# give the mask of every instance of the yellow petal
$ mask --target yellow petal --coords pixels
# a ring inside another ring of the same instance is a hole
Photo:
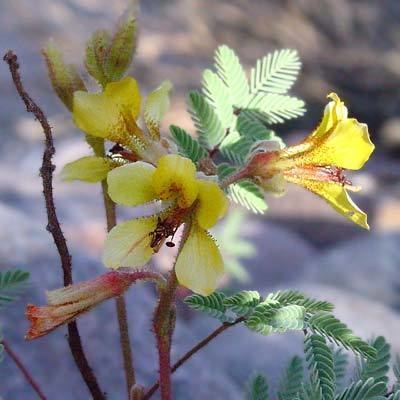
[[[223,217],[226,213],[229,205],[229,201],[224,193],[216,183],[211,181],[199,180],[198,183],[199,191],[197,201],[197,206],[195,212],[195,216],[198,223],[203,229],[209,229],[216,224],[219,219]]]
[[[153,188],[158,198],[162,200],[176,200],[179,207],[182,208],[187,208],[191,206],[197,197],[198,191],[198,185],[195,174],[196,174],[196,168],[192,161],[178,155],[170,154],[160,158],[155,172],[153,176]]]
[[[169,97],[169,93],[172,87],[171,81],[164,81],[159,87],[149,94],[146,100],[144,107],[144,117],[146,125],[152,137],[156,139],[160,138],[160,134],[159,130],[162,119],[169,108],[170,102]]]
[[[120,81],[109,83],[103,92],[99,93],[90,93],[82,91],[78,91],[74,93],[73,104],[73,119],[78,128],[88,134],[99,137],[106,138],[115,141],[119,141],[129,132],[137,128],[126,126],[130,121],[134,121],[138,116],[140,109],[140,94],[136,80],[130,77],[126,77]]]
[[[111,101],[115,102],[119,109],[127,108],[130,112],[134,119],[138,119],[140,111],[141,99],[139,88],[137,82],[134,78],[128,76],[119,81],[110,83],[107,85],[104,93]]]
[[[224,267],[223,260],[214,239],[203,229],[194,223],[191,228],[189,236],[184,244],[176,262],[175,269],[178,281],[182,285],[201,295],[209,295],[216,289],[218,282],[224,271]]]
[[[360,123],[354,119],[347,119],[339,122],[332,130],[316,136],[310,136],[300,145],[289,147],[281,151],[281,160],[276,162],[277,169],[284,169],[291,164],[299,166],[303,165],[334,166],[347,169],[357,170],[361,168],[369,158],[375,147],[370,139],[367,125]]]
[[[328,202],[334,209],[344,216],[358,225],[366,229],[370,229],[367,221],[367,216],[352,200],[347,192],[345,187],[339,184],[330,182],[325,182],[308,179],[302,179],[298,176],[288,176],[287,180],[302,186],[318,195]]]
[[[62,170],[60,175],[63,181],[69,181],[78,180],[92,183],[101,181],[106,178],[108,173],[113,167],[112,161],[102,157],[88,156],[79,159],[70,163],[66,164]]]
[[[317,136],[324,133],[328,131],[339,121],[347,119],[348,115],[348,111],[347,108],[336,93],[330,93],[327,97],[332,100],[326,105],[323,118],[321,122],[317,128],[312,134],[313,136]]]
[[[151,240],[151,234],[155,229],[157,225],[157,217],[144,218],[131,220],[119,224],[110,231],[107,237],[103,254],[103,262],[108,268],[131,267],[140,267],[147,263],[150,259],[154,252],[153,248],[150,246]]]
[[[140,161],[132,163],[130,163],[115,169],[109,173],[107,178],[108,186],[108,192],[112,200],[117,203],[128,206],[134,206],[147,203],[155,199],[155,194],[152,185],[152,177],[156,168],[150,164]]]

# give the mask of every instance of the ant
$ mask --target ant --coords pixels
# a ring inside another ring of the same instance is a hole
[[[164,220],[163,222],[159,216],[156,228],[153,232],[150,233],[151,237],[151,241],[150,245],[153,249],[155,248],[159,248],[163,240],[171,235],[172,237],[171,241],[166,242],[166,246],[171,248],[175,246],[175,243],[171,242],[178,228]]]

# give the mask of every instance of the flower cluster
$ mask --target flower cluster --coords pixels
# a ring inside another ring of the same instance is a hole
[[[105,243],[103,261],[108,268],[117,269],[123,267],[141,269],[164,244],[169,247],[175,246],[174,236],[180,227],[184,226],[174,270],[179,283],[197,293],[207,295],[214,291],[224,270],[224,263],[216,242],[208,232],[226,213],[229,204],[225,189],[241,179],[251,179],[267,192],[283,194],[287,182],[299,184],[327,200],[338,212],[362,227],[368,228],[367,217],[350,198],[348,192],[358,190],[343,173],[345,169],[356,170],[362,167],[374,149],[369,137],[367,126],[348,116],[347,108],[335,93],[328,96],[331,100],[325,109],[323,119],[317,128],[298,145],[281,148],[278,141],[260,141],[253,146],[243,168],[221,182],[206,169],[207,175],[189,159],[177,154],[176,148],[160,135],[161,120],[169,105],[168,95],[171,85],[167,82],[150,94],[145,102],[144,119],[147,130],[142,129],[139,122],[141,103],[140,91],[134,78],[127,77],[119,81],[107,84],[102,92],[90,93],[81,90],[74,93],[72,105],[73,118],[77,126],[88,135],[116,142],[122,161],[116,162],[113,158],[93,156],[85,157],[67,165],[61,174],[65,180],[83,180],[89,182],[106,181],[110,198],[117,204],[133,207],[152,205],[151,213],[143,211],[141,216],[118,224],[109,233]],[[121,294],[132,282],[123,275],[108,275],[112,280],[100,278],[89,285],[80,284],[56,291],[49,298],[50,305],[43,307],[29,306],[27,312],[32,325],[27,338],[41,336],[104,300]],[[69,301],[57,300],[63,296]]]

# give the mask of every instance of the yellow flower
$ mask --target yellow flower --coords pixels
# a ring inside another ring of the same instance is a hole
[[[74,93],[73,102],[73,119],[78,128],[90,135],[107,139],[123,144],[129,144],[129,137],[137,134],[142,135],[136,123],[140,110],[141,98],[138,86],[136,80],[130,77],[126,77],[120,81],[109,83],[103,92],[97,93],[91,93],[84,91],[78,91]]]
[[[93,93],[82,91],[74,92],[72,109],[74,122],[78,128],[89,135],[106,139],[118,143],[139,155],[142,159],[153,162],[166,153],[166,150],[160,141],[160,127],[161,121],[169,106],[169,92],[172,86],[170,82],[165,82],[149,95],[144,105],[144,118],[147,128],[147,133],[138,126],[137,121],[140,115],[141,103],[141,95],[136,80],[131,77],[126,77],[119,81],[108,83],[103,92]]]
[[[161,202],[165,207],[158,213],[149,217],[138,218],[121,223],[111,230],[106,240],[103,258],[105,265],[110,268],[118,268],[124,266],[139,267],[148,262],[151,257],[169,237],[173,237],[176,231],[182,223],[190,223],[190,230],[183,244],[176,263],[175,270],[180,283],[198,293],[206,295],[215,290],[219,278],[223,272],[223,262],[216,243],[206,230],[213,226],[225,215],[228,205],[227,197],[215,182],[197,178],[195,165],[190,160],[173,154],[160,157],[157,167],[140,161],[125,165],[115,169],[108,174],[109,196],[117,203],[131,206],[135,206],[151,202]],[[167,245],[174,246],[170,240]]]
[[[369,158],[375,147],[369,137],[367,125],[360,123],[355,119],[348,117],[348,112],[344,104],[336,94],[332,93],[327,97],[331,99],[325,109],[323,119],[315,131],[299,144],[279,150],[274,149],[259,152],[255,152],[248,165],[250,174],[259,178],[262,186],[277,192],[282,192],[282,186],[286,181],[298,184],[315,193],[326,200],[332,207],[347,218],[364,228],[369,229],[367,221],[367,215],[357,207],[348,194],[348,190],[358,191],[344,175],[344,169],[359,170]]]

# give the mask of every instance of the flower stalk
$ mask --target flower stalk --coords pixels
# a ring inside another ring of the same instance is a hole
[[[160,290],[160,294],[159,301],[154,313],[153,328],[157,344],[159,360],[159,383],[161,395],[161,400],[172,400],[171,377],[171,360],[170,356],[171,350],[171,342],[175,325],[175,313],[174,302],[176,290],[178,286],[178,280],[175,271],[175,265],[174,265],[164,289]],[[185,224],[180,243],[178,253],[180,253],[189,235],[191,226],[191,220]]]

